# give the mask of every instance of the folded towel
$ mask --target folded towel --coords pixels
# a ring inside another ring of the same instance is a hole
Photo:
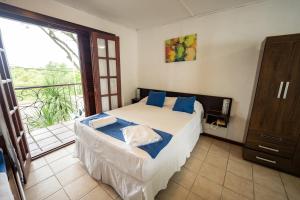
[[[89,122],[89,126],[90,126],[94,128],[98,128],[106,126],[117,122],[117,118],[111,116],[107,116],[107,117],[100,118],[92,120]]]
[[[141,146],[149,144],[163,140],[161,139],[163,138],[149,127],[144,125],[135,125],[133,126],[129,126],[122,129],[121,129],[124,136],[125,142],[127,144],[133,146]]]

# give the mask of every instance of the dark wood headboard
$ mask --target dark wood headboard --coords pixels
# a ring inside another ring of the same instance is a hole
[[[233,98],[227,97],[212,96],[206,95],[194,94],[177,92],[161,90],[153,89],[141,88],[137,88],[140,89],[140,97],[141,99],[147,96],[150,91],[165,91],[167,97],[176,97],[180,96],[183,97],[196,96],[197,101],[198,101],[202,104],[204,111],[204,116],[206,117],[207,110],[208,111],[217,111],[221,112],[222,111],[223,101],[225,99],[229,99],[230,101],[228,112],[228,119],[231,111],[232,99]]]

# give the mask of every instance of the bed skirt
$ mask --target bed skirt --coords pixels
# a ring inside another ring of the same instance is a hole
[[[105,160],[101,159],[101,155],[89,148],[89,146],[84,143],[80,142],[80,138],[76,138],[75,149],[74,156],[79,158],[86,168],[89,174],[96,180],[109,185],[113,187],[118,194],[125,200],[153,200],[158,192],[163,189],[167,187],[168,182],[175,172],[180,171],[181,166],[185,164],[187,158],[190,157],[190,153],[193,149],[197,142],[198,138],[200,134],[200,127],[198,127],[194,130],[198,132],[197,137],[192,144],[188,145],[187,151],[178,158],[178,155],[174,154],[174,158],[169,158],[169,160],[165,162],[164,167],[159,169],[155,175],[151,179],[144,182],[133,177],[128,174],[123,172],[117,168],[111,163],[109,163]],[[170,145],[175,145],[171,140]]]

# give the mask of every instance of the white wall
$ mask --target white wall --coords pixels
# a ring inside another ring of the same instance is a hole
[[[232,97],[234,101],[232,109],[232,116],[229,128],[229,140],[243,141],[245,134],[245,128],[253,89],[259,51],[262,40],[267,36],[300,32],[300,0],[269,0],[262,3],[234,9],[202,17],[197,17],[158,27],[136,31],[64,5],[50,0],[0,0],[6,3],[54,17],[113,33],[120,36],[122,85],[123,101],[126,105],[134,95],[136,86],[194,93]],[[191,33],[198,33],[198,39],[197,60],[188,62],[164,63],[164,40]]]
[[[104,31],[108,32],[113,33],[120,37],[121,74],[122,82],[122,93],[123,103],[128,104],[135,95],[135,90],[138,86],[137,69],[138,65],[137,64],[137,34],[136,30],[127,28],[121,25],[116,24],[100,18],[89,14],[85,12],[66,6],[57,2],[49,0],[0,0],[2,2],[16,6],[22,8],[57,18],[72,22]]]
[[[175,91],[232,97],[234,100],[232,110],[232,116],[228,131],[228,138],[240,142],[244,141],[246,123],[253,89],[260,47],[262,41],[267,36],[300,32],[300,0],[270,0],[265,2],[210,15],[203,17],[198,17],[181,21],[156,28],[145,29],[138,31],[139,55],[139,86],[148,88],[163,89]],[[165,63],[164,58],[164,41],[167,39],[197,32],[198,36],[197,61],[171,63]]]

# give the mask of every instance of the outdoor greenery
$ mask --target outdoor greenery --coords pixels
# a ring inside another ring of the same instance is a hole
[[[79,83],[81,82],[80,73],[80,71],[76,69],[75,70],[68,68],[67,68],[65,64],[54,63],[50,62],[46,67],[42,68],[19,67],[18,66],[12,67],[12,74],[14,82],[15,87],[34,86],[38,86],[56,84]]]
[[[34,113],[27,117],[27,122],[30,128],[38,128],[45,127],[56,124],[60,122],[70,120],[71,114],[75,112],[74,99],[72,102],[72,96],[77,95],[82,95],[81,86],[48,87],[40,88],[37,86],[49,86],[61,84],[67,84],[80,83],[80,72],[77,70],[68,69],[64,64],[50,63],[44,68],[32,68],[12,67],[12,74],[17,96],[20,104],[31,104],[35,102],[39,102],[33,106],[35,106]],[[18,87],[28,87],[33,86],[38,88],[26,89],[19,90]]]

